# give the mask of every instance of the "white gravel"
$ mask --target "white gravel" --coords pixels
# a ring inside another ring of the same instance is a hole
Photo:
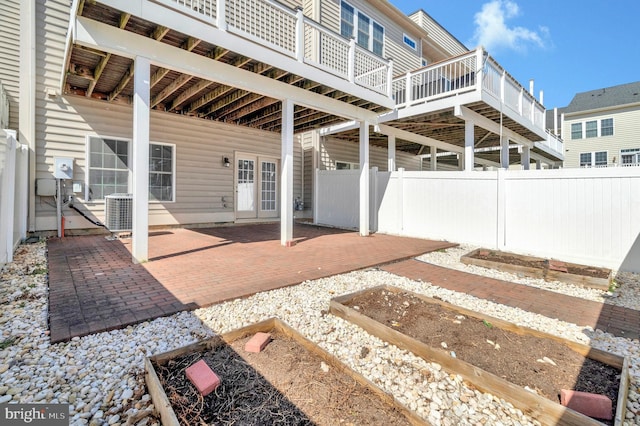
[[[468,388],[458,376],[448,374],[438,365],[427,362],[369,335],[357,327],[325,312],[332,297],[376,285],[386,284],[441,298],[451,303],[630,357],[632,361],[632,382],[628,402],[627,425],[640,424],[640,343],[545,317],[407,279],[376,270],[358,271],[259,294],[243,300],[237,300],[188,313],[182,313],[114,331],[77,338],[68,343],[49,345],[46,319],[47,296],[45,246],[41,243],[21,247],[14,263],[5,267],[0,274],[0,368],[0,402],[71,402],[72,424],[155,424],[157,420],[146,415],[154,410],[139,376],[145,356],[179,347],[216,333],[221,333],[274,316],[278,317],[358,371],[435,425],[520,425],[537,424],[506,402]],[[430,255],[455,263],[456,249]],[[363,346],[371,350],[365,358],[359,358]],[[638,281],[638,275],[630,275],[628,279]],[[591,299],[596,296],[572,294]]]

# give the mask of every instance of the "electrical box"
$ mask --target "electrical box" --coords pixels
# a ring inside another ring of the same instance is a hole
[[[36,195],[41,196],[56,196],[56,179],[36,179]]]
[[[54,177],[57,179],[73,179],[73,159],[64,157],[54,157]]]
[[[83,191],[83,184],[82,182],[74,181],[72,187],[73,192],[76,193],[82,193]]]

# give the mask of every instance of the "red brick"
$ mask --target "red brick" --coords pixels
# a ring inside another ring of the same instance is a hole
[[[245,345],[245,351],[250,352],[258,353],[262,351],[267,345],[271,339],[271,334],[262,332],[257,332]]]
[[[216,389],[220,384],[220,379],[211,369],[204,360],[200,360],[186,369],[185,372],[188,378],[196,387],[201,394],[201,395],[206,396]]]
[[[565,406],[588,416],[600,419],[604,419],[608,420],[612,419],[612,401],[606,396],[597,394],[561,389],[561,404]]]
[[[567,273],[568,271],[566,264],[563,262],[555,260],[550,260],[549,263],[549,269],[561,272],[563,272]]]
[[[286,247],[292,247],[296,245],[296,241],[295,240],[291,240],[286,242]]]

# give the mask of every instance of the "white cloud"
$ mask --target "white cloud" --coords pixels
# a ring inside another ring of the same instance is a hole
[[[541,26],[537,32],[523,27],[517,26],[509,27],[507,21],[520,15],[520,10],[518,4],[509,0],[492,0],[482,6],[481,11],[477,12],[474,17],[474,21],[476,26],[472,43],[483,46],[490,52],[504,49],[511,50],[526,50],[528,45],[534,45],[538,47],[545,47],[544,39],[549,39],[549,29]]]

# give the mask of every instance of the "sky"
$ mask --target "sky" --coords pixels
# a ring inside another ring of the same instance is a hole
[[[471,50],[482,44],[490,55],[525,87],[529,89],[529,80],[534,78],[534,92],[538,99],[540,90],[544,90],[544,104],[547,109],[567,106],[576,93],[599,89],[632,82],[640,81],[640,0],[448,0],[444,1],[420,0],[389,0],[406,15],[422,9]]]

